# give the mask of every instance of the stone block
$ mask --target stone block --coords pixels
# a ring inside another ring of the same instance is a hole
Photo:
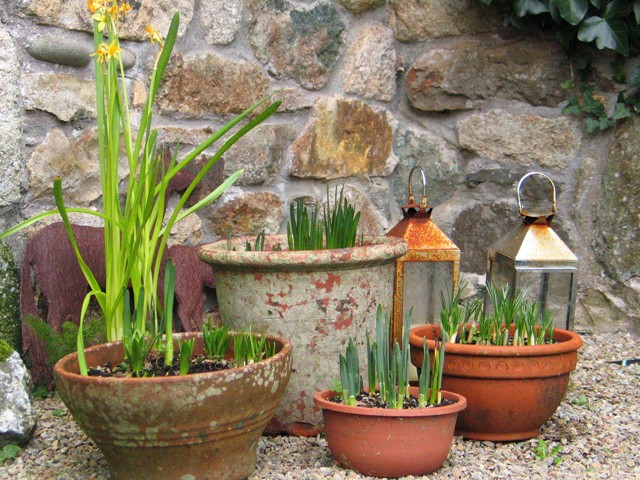
[[[395,32],[396,38],[402,42],[421,41],[436,38],[488,32],[499,26],[502,22],[497,5],[488,6],[477,0],[391,0],[389,6],[389,23]]]
[[[230,233],[234,235],[257,235],[263,230],[267,233],[277,233],[284,219],[284,205],[279,196],[270,192],[249,192],[241,194],[234,198],[230,199],[220,206],[216,210],[209,218],[203,213],[207,220],[211,231],[221,237],[225,237]]]
[[[1,80],[0,85],[0,169],[2,173],[2,182],[0,182],[0,208],[16,202],[21,198],[21,194],[27,183],[23,135],[23,112],[17,100],[20,96],[20,64],[16,46],[5,24],[0,21],[0,76]]]
[[[266,75],[258,65],[244,61],[233,61],[211,53],[207,53],[182,58],[179,54],[175,54],[165,73],[157,98],[157,105],[163,113],[176,113],[183,116],[192,117],[211,115],[226,115],[240,113],[267,95],[269,86],[269,81]]]
[[[393,173],[393,196],[400,207],[408,202],[408,185],[409,173],[414,166],[422,167],[427,177],[426,195],[428,204],[432,206],[442,203],[453,194],[457,185],[463,177],[457,150],[444,139],[423,128],[404,125],[398,127],[394,137],[393,151],[399,159]],[[413,176],[413,192],[418,195],[422,193],[421,179],[419,172]]]
[[[205,37],[207,43],[214,45],[224,45],[233,42],[241,27],[242,13],[242,0],[201,0],[199,3],[200,13],[200,17],[207,30]]]
[[[454,40],[438,46],[431,46],[423,52],[409,69],[406,76],[406,88],[410,104],[416,109],[424,111],[441,111],[479,108],[488,100],[496,98],[526,102],[533,105],[556,106],[567,97],[567,92],[560,87],[561,83],[572,76],[565,54],[556,41],[528,38],[505,40],[496,35],[487,35],[468,39]]]
[[[224,156],[225,163],[224,171],[227,176],[240,169],[244,169],[244,173],[236,183],[240,185],[253,185],[266,184],[273,180],[279,171],[284,159],[285,152],[298,133],[298,129],[293,125],[262,124],[254,129],[236,143]]]
[[[386,110],[377,111],[362,101],[337,98],[328,98],[317,101],[314,111],[314,117],[307,126],[305,131],[294,143],[291,148],[293,152],[291,175],[302,178],[330,179],[361,175],[382,176],[389,176],[398,161],[392,153],[392,128],[390,116]]]
[[[88,118],[95,118],[96,95],[94,82],[89,80],[82,80],[76,76],[67,74],[27,74],[22,76],[24,107],[28,110],[39,110],[48,112],[54,115],[63,122],[68,122]]]
[[[474,114],[460,121],[457,126],[459,142],[461,147],[485,158],[517,164],[527,168],[537,166],[556,171],[563,171],[577,154],[581,144],[581,132],[574,122],[566,117],[549,118],[536,115],[515,115],[499,109],[494,109],[487,112]]]
[[[387,27],[378,23],[364,25],[360,28],[354,41],[350,46],[345,59],[345,78],[343,84],[343,88],[346,92],[355,94],[365,98],[369,98],[382,101],[389,101],[394,98],[396,91],[396,53],[394,43],[393,32]]]
[[[595,235],[595,251],[597,259],[611,277],[620,282],[627,282],[640,276],[640,207],[640,183],[637,178],[640,167],[640,120],[634,116],[618,127],[608,153],[608,161],[602,178],[601,197],[596,208]]]
[[[251,18],[249,24],[249,39],[255,55],[259,60],[269,65],[270,73],[277,78],[291,78],[303,87],[310,90],[319,90],[327,83],[342,49],[345,25],[332,3],[325,2],[315,3],[306,7],[295,7],[285,0],[248,0],[247,5]]]
[[[18,353],[14,351],[6,360],[0,360],[0,449],[8,444],[16,444],[22,446],[28,442],[36,426],[36,416],[33,410],[31,400],[32,383],[30,375]]]
[[[145,27],[150,24],[162,34],[166,35],[175,11],[180,13],[180,21],[179,36],[183,35],[193,16],[194,0],[155,0],[151,2],[131,1],[132,11],[128,13],[127,17],[120,30],[121,39],[136,40],[146,40]],[[19,11],[39,23],[64,28],[70,30],[93,31],[93,25],[86,0],[24,0],[20,2]]]

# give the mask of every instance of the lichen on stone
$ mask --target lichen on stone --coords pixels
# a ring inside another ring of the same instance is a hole
[[[11,347],[5,340],[1,339],[0,340],[0,362],[5,362],[8,358],[13,352],[14,351]]]
[[[11,249],[4,243],[0,241],[0,338],[7,342],[12,349],[20,352],[21,342],[21,325],[19,309],[19,277]]]

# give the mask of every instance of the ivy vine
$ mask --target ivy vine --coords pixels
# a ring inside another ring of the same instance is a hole
[[[590,133],[611,127],[616,121],[629,116],[634,112],[640,114],[640,64],[627,75],[624,68],[626,59],[637,54],[640,49],[640,0],[479,0],[485,4],[499,3],[505,7],[505,24],[521,29],[525,29],[531,26],[546,30],[554,29],[558,40],[570,57],[579,74],[578,80],[583,81],[590,71],[591,57],[590,51],[593,47],[611,52],[614,81],[619,84],[615,90],[619,92],[613,113],[606,111],[604,97],[597,95],[594,86],[580,82],[577,87],[571,78],[562,87],[575,90],[562,113],[583,116],[586,130]]]

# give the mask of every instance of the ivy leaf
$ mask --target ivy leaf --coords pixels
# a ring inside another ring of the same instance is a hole
[[[606,5],[604,12],[604,16],[606,19],[610,19],[618,17],[622,18],[626,18],[630,10],[630,3],[626,0],[614,0]]]
[[[514,9],[519,17],[522,17],[529,13],[534,15],[542,13],[549,12],[549,7],[545,3],[540,0],[516,0],[514,4]]]
[[[561,15],[566,21],[572,25],[578,25],[586,15],[588,7],[588,0],[557,0],[556,3]]]
[[[597,8],[601,8],[601,0],[590,0],[591,5],[592,5]]]
[[[562,19],[560,12],[557,5],[557,0],[549,0],[549,10],[550,14],[554,21],[558,23],[560,23]]]
[[[618,120],[629,117],[631,116],[631,112],[627,109],[625,104],[623,103],[617,103],[615,109],[614,115],[612,116],[613,120]]]
[[[628,81],[629,86],[632,87],[640,87],[640,64],[633,69],[633,70],[629,76]]]
[[[628,43],[627,28],[625,22],[619,18],[614,18],[608,19],[596,16],[592,16],[584,20],[578,32],[578,40],[585,42],[591,42],[595,40],[598,49],[608,48],[616,51],[624,56],[628,56]]]
[[[574,115],[579,116],[582,112],[582,111],[580,107],[577,103],[572,105],[567,105],[563,108],[561,113],[565,115]]]
[[[595,118],[589,117],[584,119],[584,122],[585,128],[588,134],[593,134],[599,127],[600,129],[600,121]]]

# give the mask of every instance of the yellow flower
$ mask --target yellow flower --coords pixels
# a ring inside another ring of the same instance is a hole
[[[108,0],[87,0],[87,6],[89,9],[90,13],[95,13],[105,9]]]
[[[120,52],[121,52],[121,48],[119,46],[116,42],[117,41],[113,41],[108,47],[108,58],[119,58]]]
[[[156,42],[162,46],[163,44],[164,46],[164,39],[162,35],[150,25],[146,25],[145,31],[150,40],[152,44],[156,43]]]
[[[107,9],[108,14],[112,17],[115,17],[118,12],[118,6],[119,5],[115,4],[113,5]]]
[[[106,62],[112,58],[118,58],[120,54],[121,50],[115,40],[109,44],[103,43],[99,44],[97,51],[91,55],[97,57],[98,62],[102,63]]]
[[[128,12],[132,10],[132,8],[129,3],[122,3],[124,4],[120,5],[119,10],[121,16],[124,17],[127,13]]]

